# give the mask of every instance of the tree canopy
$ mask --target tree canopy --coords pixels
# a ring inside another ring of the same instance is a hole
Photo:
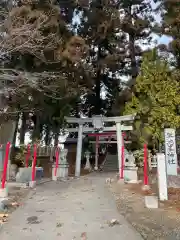
[[[33,139],[42,139],[45,135],[45,142],[49,143],[52,136],[57,139],[60,131],[65,125],[64,116],[91,116],[95,114],[110,116],[137,111],[140,118],[134,133],[135,139],[144,138],[160,139],[160,132],[165,126],[179,127],[179,121],[178,113],[179,73],[180,67],[179,60],[179,5],[178,1],[164,0],[157,0],[157,10],[161,13],[162,19],[161,23],[156,23],[155,15],[151,3],[144,0],[73,0],[69,1],[57,0],[17,0],[15,1],[3,1],[0,5],[1,16],[0,21],[0,56],[1,120],[12,118],[22,120],[21,135],[21,143],[24,143],[24,135],[26,131],[30,131]],[[160,49],[167,53],[171,53],[175,61],[171,63],[165,54],[164,60],[159,58],[159,49],[146,55],[152,42],[152,34],[156,27],[160,35],[166,34],[172,37],[171,43],[167,46]],[[171,89],[166,94],[167,89]]]
[[[180,117],[179,112],[180,98],[179,91],[180,93],[179,71],[170,68],[169,64],[163,60],[159,58],[156,51],[153,51],[145,55],[141,67],[141,71],[137,78],[135,88],[135,92],[133,93],[132,100],[126,104],[124,114],[136,113],[139,118],[135,124],[136,130],[142,138],[142,141],[146,141],[150,138],[157,140],[162,140],[162,132],[164,128],[178,128],[180,125]]]

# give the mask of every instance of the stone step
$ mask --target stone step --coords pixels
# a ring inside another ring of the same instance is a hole
[[[116,155],[112,155],[108,154],[106,157],[106,160],[103,166],[103,170],[106,171],[118,171],[118,156]]]

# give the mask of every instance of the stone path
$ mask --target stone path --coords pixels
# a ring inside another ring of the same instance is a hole
[[[50,182],[37,187],[36,191],[33,191],[29,198],[23,206],[13,213],[9,221],[0,232],[0,239],[7,240],[57,240],[111,240],[109,239],[117,240],[122,239],[142,240],[141,236],[137,233],[117,211],[115,203],[111,194],[105,185],[105,178],[101,175],[93,175],[91,176],[65,182]],[[110,226],[109,223],[113,219],[118,220],[119,224],[115,224],[114,226]]]

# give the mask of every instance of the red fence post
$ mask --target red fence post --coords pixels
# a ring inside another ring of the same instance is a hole
[[[30,144],[28,144],[27,148],[26,161],[26,168],[28,168],[28,166],[30,155]]]
[[[124,160],[125,156],[124,151],[125,151],[124,142],[125,133],[123,131],[122,136],[122,140],[121,155],[121,168],[119,168],[119,177],[120,179],[124,179]]]
[[[147,144],[144,144],[144,185],[148,185],[148,161],[147,156],[148,158],[147,149]]]
[[[96,150],[95,155],[95,168],[93,169],[98,170],[98,164],[99,150],[99,136],[97,133],[96,138],[96,148],[95,152]]]
[[[2,189],[6,188],[5,187],[6,178],[7,174],[8,162],[10,147],[10,143],[9,141],[6,145],[6,149],[5,153],[4,164],[3,172],[2,181]]]
[[[38,145],[34,144],[34,156],[32,166],[32,181],[35,181],[35,172],[36,168],[35,170],[36,166],[37,154],[37,146]]]
[[[59,158],[60,150],[57,146],[55,154],[56,158],[56,162],[54,174],[56,178],[57,175],[57,168],[58,170]]]

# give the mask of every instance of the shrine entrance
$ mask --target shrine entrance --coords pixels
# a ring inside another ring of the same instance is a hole
[[[94,155],[93,153],[94,158],[92,156],[89,151],[89,148],[86,152],[85,150],[86,165],[84,169],[88,170],[92,169],[89,161],[90,157],[94,159],[93,163],[94,163],[94,170],[97,170],[104,171],[102,170],[109,171],[119,170],[118,166],[117,145],[117,138],[115,130],[114,132],[93,133],[87,133],[87,136],[91,138],[88,142],[93,150]],[[127,140],[127,135],[123,130],[122,135],[122,139],[123,151],[125,151],[125,144],[132,142]]]
[[[78,177],[80,176],[81,166],[82,151],[82,147],[83,133],[88,135],[92,134],[97,137],[96,138],[96,147],[95,166],[95,170],[98,170],[98,151],[97,147],[99,144],[99,135],[103,136],[103,134],[111,136],[112,134],[116,135],[117,139],[117,145],[118,159],[119,171],[121,168],[121,159],[123,142],[123,138],[122,133],[125,131],[130,131],[134,128],[130,125],[126,125],[127,123],[131,123],[134,121],[135,115],[128,115],[117,117],[105,117],[100,115],[96,115],[91,118],[82,118],[66,117],[67,124],[68,123],[78,124],[80,126],[77,128],[67,128],[68,132],[78,132],[78,137],[77,148],[76,159],[75,176]]]

